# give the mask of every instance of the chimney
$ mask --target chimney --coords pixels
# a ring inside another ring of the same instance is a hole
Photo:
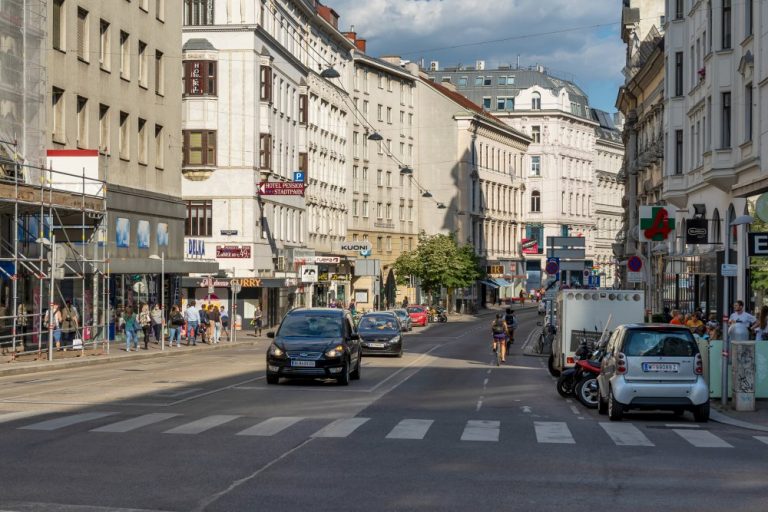
[[[366,51],[366,39],[355,39],[354,43],[357,48],[360,52],[365,53]]]
[[[317,14],[330,24],[336,29],[338,29],[338,23],[339,15],[333,8],[323,5],[319,2],[317,2]]]
[[[475,69],[479,71],[485,70],[485,61],[483,60],[477,60],[476,62]]]

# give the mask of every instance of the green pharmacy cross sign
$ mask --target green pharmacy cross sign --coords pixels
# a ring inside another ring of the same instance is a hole
[[[670,234],[674,232],[675,228],[675,221],[674,214],[667,207],[661,206],[640,206],[640,241],[648,242],[649,241],[664,241],[668,239]]]

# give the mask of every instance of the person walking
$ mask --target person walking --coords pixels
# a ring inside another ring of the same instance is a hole
[[[150,316],[151,328],[156,343],[160,343],[162,340],[163,332],[163,312],[159,304],[156,303],[150,312]]]
[[[768,305],[763,305],[759,312],[757,321],[752,325],[752,329],[755,334],[755,341],[768,341]]]
[[[61,312],[61,320],[62,344],[65,349],[72,345],[74,337],[79,325],[77,311],[70,300],[67,300],[64,307]]]
[[[61,342],[61,309],[59,304],[53,303],[48,315],[47,315],[49,323],[48,328],[53,330],[53,342],[55,347],[59,347]],[[46,346],[47,344],[47,338],[46,340]]]
[[[201,343],[209,343],[209,337],[208,333],[209,325],[209,318],[208,314],[207,305],[203,304],[199,311],[199,328],[201,336]]]
[[[175,339],[177,348],[180,348],[181,334],[181,329],[185,322],[184,318],[178,306],[173,305],[170,312],[169,319],[169,347],[173,347]]]
[[[685,325],[683,312],[677,309],[672,310],[672,318],[669,323],[675,325]]]
[[[138,316],[138,320],[140,327],[141,331],[143,332],[144,350],[148,350],[148,346],[150,333],[151,329],[151,318],[148,304],[145,303],[140,305],[140,312]]]
[[[230,324],[230,320],[229,315],[224,305],[222,305],[219,312],[221,321],[221,326],[222,334],[226,333],[227,341],[231,341]]]
[[[134,350],[138,352],[139,348],[138,333],[141,329],[141,327],[136,314],[131,306],[127,306],[124,311],[125,323],[126,347],[126,352],[130,352],[133,345]]]
[[[183,315],[186,322],[186,330],[187,346],[190,346],[190,339],[192,346],[196,345],[196,337],[200,319],[198,311],[195,307],[196,303],[194,300],[191,300]]]
[[[728,321],[729,325],[740,323],[747,324],[747,326],[751,326],[758,320],[752,315],[744,311],[744,303],[742,300],[738,300],[733,304],[734,312],[730,316]]]
[[[22,348],[22,352],[26,350],[26,339],[28,330],[29,320],[26,305],[24,302],[21,302],[17,309],[17,318],[16,322],[17,328],[17,334],[20,338]]]
[[[208,313],[209,319],[209,337],[212,344],[218,344],[220,340],[221,332],[221,319],[220,315],[219,308],[214,305],[210,305]]]
[[[262,312],[260,306],[257,305],[255,311],[254,310],[253,322],[256,336],[261,336],[262,328]]]
[[[407,308],[409,304],[408,298],[407,296],[403,298],[402,304],[402,308]]]

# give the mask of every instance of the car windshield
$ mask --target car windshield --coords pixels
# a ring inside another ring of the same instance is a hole
[[[420,313],[424,310],[420,307],[410,307],[406,309],[408,313]]]
[[[623,353],[627,356],[687,357],[693,356],[699,352],[697,344],[689,332],[676,330],[672,331],[659,330],[649,331],[638,330],[631,333],[623,349]]]
[[[337,337],[341,337],[341,326],[342,324],[340,315],[332,315],[317,313],[310,313],[306,314],[299,314],[287,315],[284,319],[279,330],[278,335],[284,337],[319,337],[317,338]]]
[[[397,320],[391,315],[377,315],[366,315],[362,318],[358,327],[359,332],[387,332],[391,333],[399,331],[399,328],[397,324]]]
[[[395,310],[394,312],[399,318],[406,319],[408,316],[406,311],[402,310]]]

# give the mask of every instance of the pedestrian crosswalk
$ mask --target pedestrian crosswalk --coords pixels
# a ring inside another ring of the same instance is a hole
[[[213,432],[231,434],[243,437],[273,437],[298,432],[311,438],[346,438],[361,435],[382,437],[387,440],[429,440],[433,431],[440,430],[440,434],[434,434],[434,438],[444,441],[446,433],[452,429],[456,440],[461,443],[489,443],[520,442],[529,436],[530,441],[541,445],[612,444],[622,447],[654,448],[660,445],[669,446],[670,439],[674,442],[682,441],[691,447],[704,449],[744,447],[746,441],[751,449],[768,449],[768,436],[738,435],[723,429],[716,432],[706,426],[687,424],[647,425],[629,422],[575,422],[574,426],[564,421],[511,421],[507,423],[497,420],[468,419],[464,422],[418,418],[393,419],[356,417],[329,420],[318,418],[291,416],[263,418],[252,418],[241,415],[211,415],[195,418],[176,413],[151,413],[127,417],[122,413],[101,411],[57,415],[35,422],[29,412],[0,412],[0,427],[8,426],[17,430],[47,432],[79,428],[92,433],[106,434],[124,434],[139,431],[150,431],[165,435],[183,435],[190,436]]]

